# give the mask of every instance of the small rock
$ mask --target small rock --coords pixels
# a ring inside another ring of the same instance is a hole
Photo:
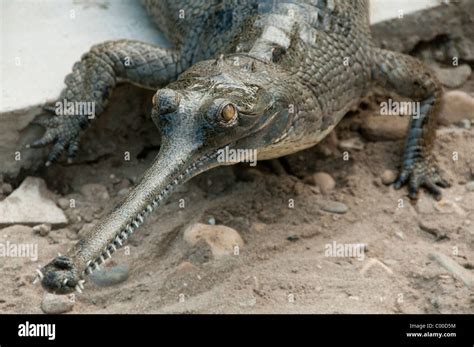
[[[38,234],[43,237],[48,235],[51,230],[51,225],[49,224],[41,224],[33,227],[33,232]]]
[[[174,275],[178,276],[178,277],[190,274],[196,272],[198,269],[195,265],[188,261],[184,261],[180,264],[179,264],[174,273]]]
[[[208,222],[209,225],[215,225],[216,223],[216,222],[215,218],[211,216],[212,217],[209,217],[207,222]]]
[[[70,200],[69,200],[65,198],[59,198],[57,202],[58,206],[64,210],[68,209],[70,206]]]
[[[66,237],[70,240],[78,240],[80,238],[77,232],[76,232],[72,230],[67,229],[66,233]]]
[[[126,179],[122,179],[117,186],[117,188],[120,192],[120,190],[126,188],[130,188],[132,184],[131,184],[130,180]]]
[[[359,150],[363,150],[365,146],[364,142],[358,137],[353,137],[353,138],[342,140],[338,143],[339,148],[343,150],[352,150],[350,149]]]
[[[443,106],[440,114],[439,119],[440,124],[444,125],[448,125],[453,124],[460,122],[465,119],[473,121],[474,119],[474,98],[468,94],[464,92],[460,91],[450,91],[445,93],[443,97]]]
[[[325,211],[327,212],[341,214],[345,214],[348,210],[348,206],[343,203],[335,201],[327,200],[325,201],[320,202],[320,208]]]
[[[397,173],[392,170],[385,170],[382,175],[381,178],[383,184],[388,185],[392,184],[396,179],[397,177]]]
[[[236,245],[240,250],[244,245],[244,241],[236,230],[222,225],[208,225],[200,223],[197,223],[192,225],[185,230],[183,238],[189,245],[193,246],[197,244],[199,240],[204,240],[210,247],[213,257],[217,259],[234,254]]]
[[[7,198],[0,202],[0,225],[18,224],[34,225],[44,223],[55,224],[67,224],[67,219],[63,211],[57,207],[56,203],[52,200],[53,194],[47,190],[44,180],[34,177],[27,177],[18,188],[13,191]]]
[[[462,64],[462,65],[455,67],[448,68],[444,68],[436,66],[432,66],[432,67],[440,81],[443,85],[449,88],[457,88],[463,85],[467,80],[471,76],[472,70],[470,66],[466,64]]]
[[[465,186],[465,189],[469,192],[474,192],[474,181],[472,181],[468,182]]]
[[[327,194],[328,193],[335,188],[336,183],[335,182],[333,178],[328,174],[324,172],[318,172],[309,177],[306,181],[311,184],[318,186],[323,194]]]
[[[299,236],[297,235],[291,235],[287,237],[287,240],[293,242],[297,241],[299,240]]]
[[[472,70],[470,66],[466,64],[461,65],[456,67],[450,67],[448,68],[436,66],[431,66],[435,72],[438,78],[443,85],[449,88],[457,88],[463,85],[469,78],[472,72]]]
[[[266,224],[264,223],[259,222],[255,222],[252,224],[252,228],[255,232],[260,233],[264,231],[266,227]]]
[[[472,124],[471,120],[467,119],[464,119],[459,122],[455,124],[461,128],[466,129],[468,130],[471,129]]]
[[[401,240],[405,240],[405,237],[403,232],[402,231],[399,231],[395,232],[395,235]]]
[[[111,267],[103,267],[100,269],[93,272],[90,276],[91,279],[96,285],[104,287],[107,286],[112,286],[123,282],[128,279],[129,273],[129,269],[128,265],[124,264],[122,265],[118,265]]]
[[[83,195],[89,200],[98,200],[96,199],[104,200],[108,200],[110,197],[107,189],[104,185],[95,183],[90,183],[82,186],[80,190]]]
[[[408,127],[409,117],[391,116],[369,116],[362,122],[361,127],[361,133],[367,140],[374,141],[392,141],[397,140],[404,139],[406,135]]]
[[[57,295],[49,293],[45,293],[41,304],[41,308],[44,313],[51,314],[59,314],[68,312],[72,310],[74,305],[74,301],[71,296],[61,295]]]
[[[12,186],[11,185],[7,183],[3,183],[1,187],[1,192],[5,195],[9,195],[13,190]]]

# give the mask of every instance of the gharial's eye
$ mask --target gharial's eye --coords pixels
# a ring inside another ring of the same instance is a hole
[[[237,113],[238,113],[236,108],[237,107],[232,104],[229,103],[222,108],[220,112],[220,117],[223,122],[227,124],[232,123],[237,117]]]

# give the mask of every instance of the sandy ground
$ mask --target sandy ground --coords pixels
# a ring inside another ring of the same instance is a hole
[[[440,127],[434,152],[442,170],[452,187],[444,190],[444,198],[439,203],[423,191],[416,206],[410,203],[404,189],[397,191],[380,181],[385,169],[396,170],[402,150],[403,141],[368,142],[361,136],[358,127],[372,111],[370,107],[351,114],[337,127],[336,135],[314,148],[272,162],[259,162],[255,169],[245,164],[215,169],[197,177],[184,185],[145,224],[131,239],[127,248],[121,249],[107,265],[128,264],[130,277],[124,282],[110,287],[99,287],[88,280],[84,293],[75,295],[74,313],[472,313],[474,309],[474,293],[461,280],[430,257],[434,251],[448,256],[472,276],[474,265],[474,192],[468,192],[466,185],[474,173],[473,145],[474,129],[463,129],[455,126]],[[151,95],[130,86],[121,86],[114,96],[116,101],[127,94],[130,101],[123,106],[114,103],[84,139],[81,155],[75,165],[60,164],[34,174],[45,179],[49,189],[56,193],[56,198],[76,198],[77,208],[65,210],[71,223],[62,228],[55,228],[46,238],[34,233],[30,228],[4,229],[0,232],[12,242],[33,242],[39,244],[38,262],[23,258],[5,258],[0,265],[0,313],[40,313],[43,288],[31,284],[35,268],[48,262],[59,252],[65,253],[82,233],[122,198],[130,182],[135,182],[157,153],[159,141],[155,127],[145,116]],[[246,242],[238,254],[214,259],[203,241],[192,248],[182,238],[187,225],[197,222],[208,223],[210,219],[235,229]],[[335,242],[339,244],[365,244],[364,258],[326,256],[326,246]],[[321,171],[329,173],[336,182],[335,188],[323,194],[311,181],[310,176]],[[87,183],[98,183],[106,187],[110,198],[86,197],[79,188]],[[365,145],[359,150],[349,149],[349,160],[344,160],[338,142],[349,138],[356,138]],[[343,202],[349,209],[344,215],[321,210],[327,200]],[[131,151],[132,161],[123,161],[123,151]],[[458,161],[452,161],[452,152],[458,152]],[[185,207],[179,206],[180,199],[185,199]],[[472,75],[467,87],[473,86]]]

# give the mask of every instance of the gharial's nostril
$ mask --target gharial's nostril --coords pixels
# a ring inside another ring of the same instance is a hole
[[[174,112],[178,109],[180,100],[179,94],[174,90],[167,88],[165,88],[160,90],[155,94],[154,99],[154,104],[157,108],[160,114],[165,114]]]

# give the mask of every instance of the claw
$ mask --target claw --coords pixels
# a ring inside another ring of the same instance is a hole
[[[33,280],[32,284],[35,285],[39,282],[40,278],[39,276],[35,276],[34,280]]]
[[[42,280],[44,277],[43,273],[40,271],[42,270],[36,269],[36,271],[40,279]]]
[[[82,291],[80,287],[78,286],[80,285],[76,285],[75,289],[78,293],[82,293]]]

